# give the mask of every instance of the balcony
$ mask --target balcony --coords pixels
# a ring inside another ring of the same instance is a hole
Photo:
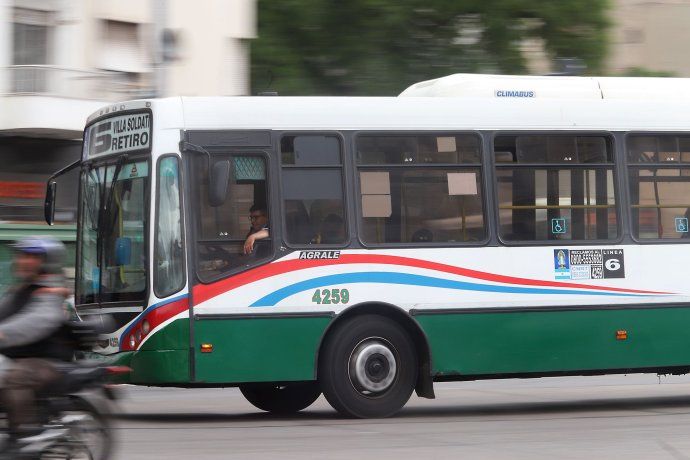
[[[149,83],[151,79],[148,74],[135,74],[111,71],[88,71],[44,65],[19,65],[7,67],[5,71],[6,90],[3,94],[16,96],[39,95],[62,98],[74,99],[93,100],[108,102],[149,97],[153,92]]]
[[[150,73],[130,73],[111,71],[88,71],[44,65],[20,65],[0,68],[0,134],[68,139],[80,139],[87,116],[111,102],[151,97],[152,91],[151,83],[152,77]]]

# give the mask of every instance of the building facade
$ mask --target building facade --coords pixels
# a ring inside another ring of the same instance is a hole
[[[664,73],[678,77],[690,77],[690,62],[687,58],[687,47],[690,42],[690,0],[613,0],[611,18],[612,26],[608,66],[609,73],[618,74],[629,72],[635,69],[643,69],[647,71]]]
[[[604,63],[604,74],[609,75],[652,75],[682,77],[690,77],[690,61],[686,57],[686,49],[690,39],[690,0],[612,0],[610,4],[609,17],[610,24],[608,48]],[[527,61],[528,73],[536,75],[541,75],[560,72],[559,65],[546,51],[543,40],[536,38],[531,38],[521,43],[521,49]]]
[[[45,183],[50,174],[80,157],[80,140],[86,117],[98,108],[112,101],[170,95],[246,95],[249,90],[249,43],[256,35],[256,0],[205,0],[201,3],[182,0],[120,0],[113,2],[98,0],[0,0],[0,162],[4,165],[0,169],[0,284],[7,281],[9,253],[2,243],[22,235],[49,232],[67,241],[74,241],[73,223],[76,216],[76,176],[68,177],[58,186],[59,193],[57,218],[64,226],[49,230],[42,221]]]

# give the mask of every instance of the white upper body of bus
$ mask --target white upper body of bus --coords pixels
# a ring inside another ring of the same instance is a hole
[[[241,130],[264,129],[287,130],[522,130],[635,131],[687,131],[690,127],[690,79],[635,78],[537,77],[513,77],[466,75],[455,75],[414,85],[396,97],[175,97],[143,101],[129,101],[106,107],[89,117],[89,123],[99,118],[148,107],[153,111],[153,130]]]
[[[646,100],[690,98],[690,80],[683,78],[595,77],[507,75],[457,74],[444,77],[415,83],[403,91],[399,96],[406,97],[465,97],[543,99],[600,99],[613,100],[617,99],[638,100]]]

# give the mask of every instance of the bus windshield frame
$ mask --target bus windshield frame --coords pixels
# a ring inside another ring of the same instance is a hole
[[[92,121],[85,129],[80,180],[75,295],[75,305],[88,305],[123,302],[141,302],[145,300],[150,288],[149,259],[149,242],[151,187],[152,176],[151,165],[152,110],[146,109],[113,112]]]
[[[151,183],[150,158],[144,155],[132,158],[122,155],[103,162],[83,165],[79,198],[78,242],[76,268],[76,284],[75,301],[77,305],[119,302],[136,302],[145,300],[150,284],[148,269],[150,190]]]

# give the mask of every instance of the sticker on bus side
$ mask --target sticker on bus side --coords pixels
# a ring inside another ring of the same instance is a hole
[[[532,90],[495,90],[494,93],[495,97],[500,98],[536,98],[536,93]]]
[[[569,249],[555,249],[554,252],[554,270],[556,279],[570,279],[571,275],[569,257]]]
[[[313,250],[311,251],[300,251],[299,259],[339,259],[340,255],[340,251],[323,251]]]
[[[625,278],[624,259],[624,251],[620,249],[554,249],[554,271],[555,279],[570,279],[575,280],[598,279]]]

